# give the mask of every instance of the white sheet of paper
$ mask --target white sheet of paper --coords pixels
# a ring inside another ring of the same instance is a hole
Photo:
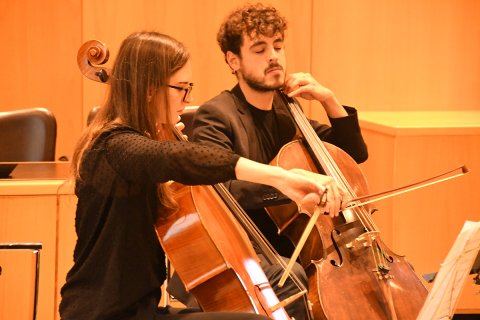
[[[462,289],[480,248],[480,222],[466,221],[461,231],[443,263],[442,263],[434,281],[433,286],[416,320],[429,320],[452,319],[457,301]]]

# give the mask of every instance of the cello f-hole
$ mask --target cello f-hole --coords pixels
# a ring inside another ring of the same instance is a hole
[[[331,237],[332,243],[338,256],[339,262],[339,263],[333,259],[330,260],[330,262],[333,266],[337,267],[341,267],[343,264],[343,257],[341,252],[338,246],[334,236],[334,234],[335,232],[337,236],[340,236],[341,233],[338,230],[334,229],[333,231],[332,229]]]

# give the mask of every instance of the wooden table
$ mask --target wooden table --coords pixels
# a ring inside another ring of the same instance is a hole
[[[368,180],[370,194],[400,186],[431,177],[459,166],[466,165],[471,171],[462,177],[375,203],[379,211],[373,215],[382,234],[384,242],[397,253],[404,254],[413,265],[418,275],[435,272],[443,261],[466,220],[480,221],[480,209],[476,204],[480,188],[480,111],[452,112],[422,112],[359,112],[361,128],[369,149],[369,159],[361,167]],[[456,309],[456,313],[480,313],[480,286],[474,286],[470,276],[466,283]]]
[[[11,177],[4,179],[0,179],[0,243],[17,242],[42,242],[42,249],[40,253],[40,264],[39,287],[37,310],[37,319],[42,320],[58,319],[59,291],[65,280],[65,276],[73,261],[73,248],[76,241],[74,227],[74,216],[76,204],[76,198],[73,194],[71,185],[66,182],[68,175],[68,163],[33,163],[29,164],[19,164],[12,173]],[[4,270],[0,278],[0,319],[32,319],[33,309],[34,267],[33,254],[29,251],[20,252],[11,250],[0,250],[0,264]]]

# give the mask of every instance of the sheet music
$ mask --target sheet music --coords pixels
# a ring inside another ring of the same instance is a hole
[[[457,301],[465,282],[480,248],[480,222],[466,221],[454,244],[450,250],[444,262],[442,263],[434,281],[433,286],[416,320],[429,320],[452,319]]]

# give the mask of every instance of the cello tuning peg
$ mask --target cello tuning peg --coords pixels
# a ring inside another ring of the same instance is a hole
[[[95,72],[95,74],[100,80],[100,81],[104,83],[107,82],[109,77],[107,73],[104,69],[100,69],[102,70]]]

